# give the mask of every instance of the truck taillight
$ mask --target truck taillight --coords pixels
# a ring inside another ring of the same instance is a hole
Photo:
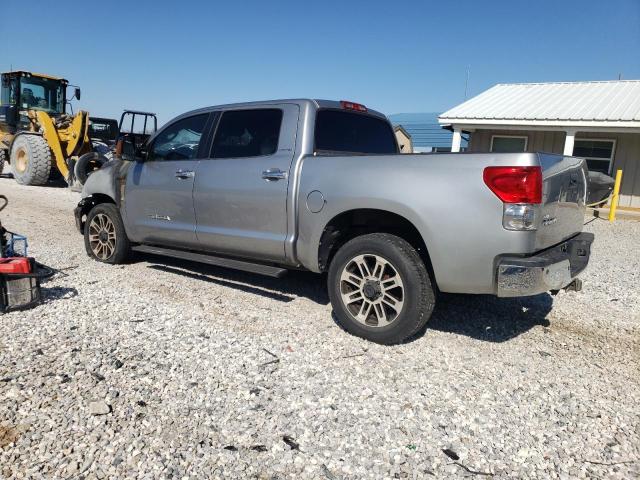
[[[367,112],[367,108],[363,105],[358,103],[343,100],[341,101],[340,102],[341,106],[343,109],[352,110],[363,112]]]
[[[485,183],[491,190],[502,202],[510,204],[540,204],[542,201],[542,174],[541,167],[537,166],[503,167],[498,166],[494,167],[485,167],[483,174],[483,178]]]
[[[495,167],[485,167],[483,174],[484,182],[497,197],[504,203],[503,210],[503,227],[508,230],[520,231],[537,230],[540,207],[542,200],[542,171],[540,166],[504,167]]]

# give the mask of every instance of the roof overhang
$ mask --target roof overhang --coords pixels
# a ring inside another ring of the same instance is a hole
[[[438,121],[443,127],[448,129],[459,128],[463,130],[470,131],[481,129],[527,130],[548,130],[571,131],[600,131],[604,132],[633,133],[640,132],[640,122],[636,121],[594,121],[538,120],[496,119],[476,119],[444,117],[439,117]]]

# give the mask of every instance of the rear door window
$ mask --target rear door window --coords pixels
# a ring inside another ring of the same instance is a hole
[[[370,154],[397,154],[397,146],[394,133],[390,125],[386,120],[369,115],[338,110],[318,110],[316,119],[315,136],[315,152],[339,152]]]
[[[283,114],[281,109],[255,109],[253,110],[234,110],[224,112],[216,132],[211,154],[212,158],[242,158],[273,155],[277,151]]]

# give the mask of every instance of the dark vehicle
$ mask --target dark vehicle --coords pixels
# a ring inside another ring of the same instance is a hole
[[[593,171],[589,171],[588,180],[588,193],[587,204],[592,205],[598,204],[600,202],[605,202],[611,193],[613,189],[615,182],[614,178],[601,172]]]
[[[119,133],[119,128],[117,120],[108,118],[90,117],[89,122],[89,136],[92,141],[98,141],[110,146],[114,147]]]

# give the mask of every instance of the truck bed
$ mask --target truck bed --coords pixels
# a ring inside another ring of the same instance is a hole
[[[309,192],[321,191],[327,204],[319,213],[311,213],[308,208],[300,208],[298,254],[306,268],[318,271],[317,251],[312,247],[320,242],[323,228],[334,216],[346,210],[364,208],[391,211],[411,222],[418,230],[425,242],[439,288],[444,292],[495,294],[495,267],[498,254],[530,255],[574,236],[582,230],[586,188],[586,164],[583,159],[543,153],[440,153],[434,154],[370,155],[321,155],[305,158],[300,176],[299,205],[305,205]],[[543,197],[537,221],[539,227],[533,231],[507,231],[502,226],[503,204],[483,182],[483,170],[489,166],[541,166],[543,174]]]

